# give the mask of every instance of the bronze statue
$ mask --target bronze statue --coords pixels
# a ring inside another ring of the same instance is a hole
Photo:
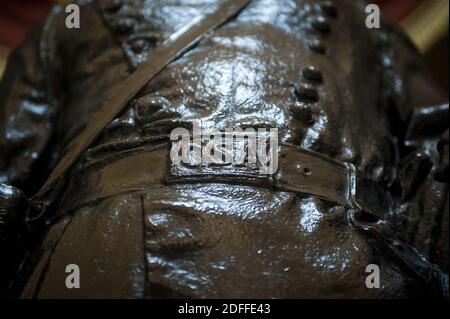
[[[365,28],[366,13],[363,1],[285,0],[228,1],[240,7],[228,15],[219,10],[226,0],[188,1],[102,0],[80,2],[81,29],[66,29],[64,7],[56,6],[45,20],[11,56],[0,87],[0,286],[6,298],[153,298],[176,297],[211,298],[365,298],[448,297],[448,98],[434,83],[419,54],[399,28],[383,18],[380,29]],[[279,172],[262,178],[246,168],[222,167],[200,169],[174,168],[169,157],[171,130],[198,119],[205,128],[223,130],[228,127],[278,128],[281,151]],[[166,60],[138,93],[128,92],[131,100],[104,129],[97,121],[105,119],[98,110],[121,96],[125,84],[140,66],[163,61],[166,53],[174,57]],[[187,26],[186,34],[199,32],[200,39],[173,52],[167,49],[172,36]],[[67,265],[79,266],[81,286],[70,290],[66,285]],[[366,266],[378,265],[381,286],[368,288]],[[202,30],[199,16],[215,27]],[[42,193],[45,205],[33,199]],[[49,183],[49,176],[57,176],[56,183]],[[88,135],[80,145],[74,142]]]

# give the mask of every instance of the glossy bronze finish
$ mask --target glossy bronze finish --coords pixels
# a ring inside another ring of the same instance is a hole
[[[195,20],[180,31],[175,33],[154,50],[144,63],[127,78],[125,82],[112,93],[110,98],[106,100],[100,109],[92,115],[92,119],[87,123],[85,128],[75,137],[66,148],[66,151],[39,192],[33,197],[32,201],[38,201],[53,189],[57,188],[56,183],[63,179],[68,171],[98,136],[105,127],[126,108],[132,98],[149,82],[157,75],[169,64],[198,43],[206,34],[207,34],[234,17],[249,4],[250,0],[229,0],[224,2],[212,13]],[[132,47],[136,50],[136,41]],[[52,200],[54,196],[47,196]],[[139,45],[142,49],[143,45]]]
[[[129,78],[173,34],[200,17],[215,13],[221,1],[107,1],[84,2],[80,5],[82,30],[66,30],[64,10],[57,6],[46,20],[12,56],[0,88],[0,183],[11,185],[0,188],[5,195],[0,207],[7,207],[7,220],[22,220],[0,224],[1,256],[12,256],[9,274],[1,283],[11,282],[5,292],[7,297],[40,298],[147,298],[170,297],[223,298],[302,298],[383,298],[429,296],[445,297],[448,268],[448,125],[441,119],[448,116],[447,97],[437,89],[418,54],[398,28],[383,20],[381,30],[365,28],[364,3],[356,1],[254,0],[232,20],[207,34],[205,38],[158,73],[102,131],[63,178],[48,209],[31,204],[26,218],[19,189],[31,198],[43,184],[59,161],[71,152],[70,142],[96,125],[90,124],[94,115]],[[241,127],[278,128],[281,148],[279,172],[261,179],[242,167],[185,169],[170,164],[168,135],[174,127],[189,127],[190,121],[201,119],[204,130]],[[81,289],[66,289],[66,265],[75,264],[81,268]],[[365,268],[371,263],[380,266],[381,288],[367,289]],[[14,232],[21,235],[17,250],[5,250]]]

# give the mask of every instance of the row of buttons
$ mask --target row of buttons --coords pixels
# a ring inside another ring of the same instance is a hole
[[[306,67],[302,71],[302,83],[295,87],[295,93],[298,100],[291,109],[292,113],[305,124],[310,125],[314,123],[312,104],[317,103],[320,99],[316,86],[321,84],[323,81],[323,74],[316,66],[311,65]],[[332,1],[321,1],[318,5],[323,15],[311,17],[308,22],[312,32],[323,36],[327,34],[331,31],[331,25],[330,18],[337,18],[337,10]],[[326,54],[326,49],[321,38],[315,37],[307,41],[308,48],[315,53],[322,54]]]

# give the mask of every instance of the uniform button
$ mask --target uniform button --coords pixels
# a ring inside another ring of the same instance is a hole
[[[328,19],[322,16],[318,16],[312,20],[312,25],[314,29],[318,31],[323,33],[327,33],[329,32],[331,28]]]
[[[314,53],[325,54],[326,52],[326,50],[324,45],[320,39],[310,39],[307,43],[307,45],[311,51],[316,52]]]
[[[334,18],[337,17],[337,10],[335,6],[332,1],[324,1],[320,3],[320,5],[321,9],[329,16]]]
[[[318,102],[319,98],[319,95],[317,91],[313,88],[307,85],[303,84],[300,85],[295,88],[295,92],[299,100],[305,103],[314,103]]]
[[[321,71],[315,67],[313,66],[308,66],[304,68],[302,72],[303,73],[303,77],[308,81],[315,82],[319,83],[323,81],[323,76]]]
[[[113,23],[113,29],[118,32],[121,33],[125,33],[129,32],[133,30],[135,26],[135,20],[130,18],[122,18]]]
[[[299,102],[296,102],[291,108],[291,112],[293,113],[295,117],[305,124],[310,125],[314,123],[313,113],[311,109],[310,105]]]
[[[109,0],[104,6],[104,10],[110,13],[113,13],[117,11],[122,7],[123,3],[123,1],[121,0]]]
[[[137,54],[144,52],[148,47],[148,42],[142,39],[137,39],[133,41],[132,42],[130,46],[132,51]]]
[[[164,111],[169,112],[172,106],[171,102],[167,99],[161,96],[147,95],[137,99],[133,102],[135,114],[136,118],[139,123],[147,122],[156,112],[160,111]]]

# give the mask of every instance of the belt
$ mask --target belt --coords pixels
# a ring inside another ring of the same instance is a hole
[[[340,162],[317,153],[301,149],[293,145],[281,144],[279,150],[278,170],[273,174],[259,174],[256,164],[248,165],[219,164],[193,166],[181,163],[175,165],[169,157],[170,149],[168,144],[164,144],[162,148],[133,152],[128,151],[126,156],[110,161],[106,160],[104,165],[97,165],[79,170],[75,169],[69,187],[64,193],[62,207],[72,207],[89,202],[127,192],[136,191],[145,191],[157,186],[170,185],[188,183],[223,183],[254,186],[279,191],[291,192],[301,196],[306,195],[312,196],[347,207],[354,207],[356,191],[356,173],[352,164]]]
[[[234,165],[229,163],[221,164],[193,166],[181,163],[177,165],[170,161],[165,177],[165,182],[169,184],[178,183],[192,183],[213,182],[243,184],[264,187],[276,190],[290,192],[300,195],[309,195],[338,204],[349,207],[354,205],[356,192],[356,176],[353,164],[340,162],[315,152],[305,150],[290,144],[281,144],[279,149],[278,164],[278,170],[273,174],[260,174],[257,164],[245,165]]]

